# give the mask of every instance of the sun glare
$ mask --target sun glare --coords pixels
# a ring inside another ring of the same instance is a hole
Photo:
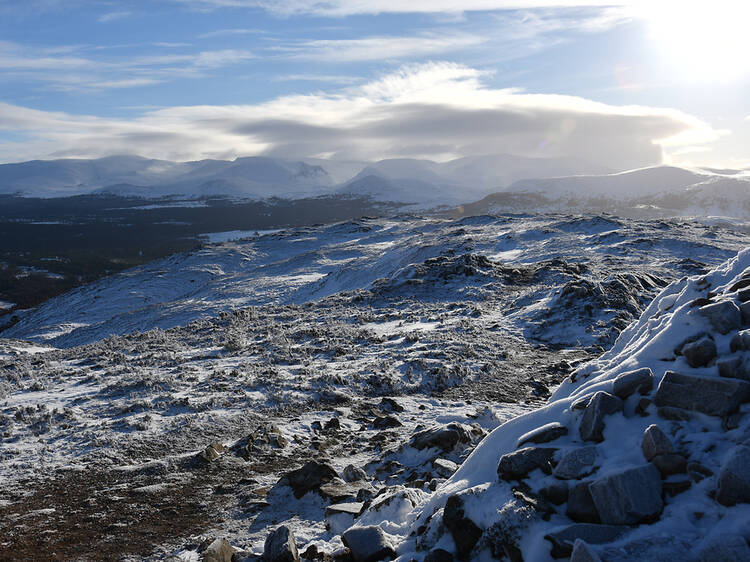
[[[705,82],[725,82],[735,80],[750,70],[750,0],[649,0],[640,4],[660,52],[681,78]]]

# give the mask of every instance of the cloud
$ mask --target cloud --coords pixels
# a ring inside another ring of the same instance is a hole
[[[129,11],[114,11],[102,15],[97,18],[97,21],[101,23],[105,23],[126,18],[133,14]]]
[[[233,28],[231,29],[222,29],[200,34],[196,37],[203,39],[225,36],[265,34],[268,32],[262,29],[240,28]]]
[[[368,83],[327,93],[285,96],[255,105],[171,107],[144,112],[130,121],[41,111],[0,103],[0,127],[27,139],[0,145],[5,160],[21,160],[36,157],[91,157],[128,153],[178,160],[262,154],[291,158],[315,157],[324,154],[337,158],[371,160],[393,157],[445,159],[471,155],[506,153],[527,156],[571,158],[592,161],[611,168],[624,169],[660,163],[664,149],[677,151],[688,146],[706,146],[722,134],[696,118],[676,110],[636,106],[613,106],[578,97],[531,93],[510,89],[492,89],[483,84],[487,73],[453,63],[432,63],[408,66]]]

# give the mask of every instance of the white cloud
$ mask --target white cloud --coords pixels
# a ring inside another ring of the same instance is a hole
[[[28,140],[0,146],[5,160],[22,160],[34,157],[89,157],[126,153],[177,160],[259,154],[301,158],[327,153],[337,158],[373,160],[390,157],[415,157],[439,159],[493,153],[571,158],[594,161],[602,165],[622,169],[659,163],[663,149],[678,151],[688,146],[706,146],[721,134],[699,120],[678,110],[635,106],[612,106],[577,97],[528,93],[510,89],[490,89],[483,84],[485,73],[465,66],[448,63],[431,63],[423,65],[410,65],[368,83],[328,93],[286,96],[255,105],[174,107],[145,112],[130,121],[41,111],[0,103],[0,128],[25,136]]]
[[[122,19],[124,19],[133,14],[129,11],[115,11],[111,12],[102,15],[96,20],[101,23],[105,23]]]

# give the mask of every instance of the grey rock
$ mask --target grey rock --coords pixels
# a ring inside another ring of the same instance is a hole
[[[457,464],[449,460],[445,459],[438,458],[433,460],[432,465],[435,472],[439,476],[445,478],[450,478],[455,472],[458,468]]]
[[[443,549],[434,549],[427,554],[423,560],[423,562],[453,562],[454,558],[451,553]]]
[[[739,329],[742,324],[742,316],[740,310],[734,302],[727,300],[721,302],[710,304],[703,306],[698,309],[699,313],[708,319],[714,329],[724,335],[728,334],[730,331]]]
[[[443,521],[446,528],[450,531],[456,546],[456,553],[460,559],[466,559],[482,535],[482,531],[473,520],[466,516],[464,508],[464,500],[461,494],[454,494],[447,499],[443,515]]]
[[[570,559],[571,562],[601,562],[601,558],[596,553],[587,543],[580,539],[577,539],[574,544]]]
[[[714,416],[723,417],[737,410],[742,403],[750,399],[750,383],[736,379],[688,375],[667,371],[658,387],[654,401],[657,406],[664,407],[671,407],[695,411]]]
[[[500,478],[504,480],[511,480],[523,478],[535,469],[539,468],[548,473],[551,472],[551,462],[557,449],[555,448],[533,447],[527,447],[502,456],[499,462],[497,470]]]
[[[567,482],[553,482],[548,485],[540,489],[539,492],[540,496],[554,505],[560,505],[568,501],[569,489]]]
[[[316,490],[319,495],[334,502],[343,502],[357,498],[359,493],[360,489],[369,487],[368,483],[353,484],[347,483],[342,479],[335,477],[329,482],[321,484]]]
[[[530,487],[525,485],[513,488],[513,496],[517,499],[533,509],[545,520],[549,520],[550,516],[555,512],[554,506],[539,494],[535,493]]]
[[[350,464],[345,467],[342,474],[343,480],[350,483],[353,482],[367,480],[368,476],[366,472],[362,469],[354,466]]]
[[[321,485],[330,482],[337,477],[336,471],[328,464],[315,461],[310,461],[300,468],[289,472],[283,477],[292,489],[296,498],[299,499],[310,491],[319,489]]]
[[[613,394],[621,399],[625,399],[637,391],[643,395],[650,393],[653,388],[653,381],[654,377],[651,369],[647,367],[623,373],[617,376],[613,382]]]
[[[581,478],[590,474],[595,470],[596,454],[596,446],[586,446],[567,451],[562,456],[559,462],[553,471],[554,476],[561,479],[572,479]]]
[[[704,546],[699,552],[698,557],[698,562],[750,562],[750,549],[744,537],[740,535],[727,533],[717,535],[708,540]]]
[[[600,517],[589,488],[590,482],[582,482],[573,486],[569,489],[568,500],[566,515],[574,521],[582,523],[600,523]]]
[[[750,302],[744,302],[739,306],[743,325],[746,325],[750,324]]]
[[[202,552],[202,562],[230,562],[235,551],[235,550],[224,538],[215,540]]]
[[[327,517],[338,514],[347,514],[352,515],[355,517],[362,513],[365,504],[361,502],[349,502],[347,503],[333,504],[326,507],[325,512],[325,516]]]
[[[703,480],[715,474],[711,470],[700,463],[694,461],[688,463],[686,468],[688,475],[694,482],[698,482]]]
[[[379,404],[380,409],[386,411],[393,411],[391,412],[401,413],[405,411],[405,408],[392,398],[384,397]]]
[[[591,396],[584,396],[577,399],[571,404],[571,410],[577,411],[584,410],[587,406],[591,399]]]
[[[661,476],[657,468],[650,464],[645,466],[627,469],[600,479],[590,484],[589,489],[602,523],[620,525],[636,524],[654,520],[661,512],[663,508]]]
[[[750,301],[750,289],[744,289],[740,291],[739,291],[737,295],[738,300],[743,303]]]
[[[733,336],[730,342],[730,348],[731,352],[741,351],[745,351],[750,350],[750,330],[744,330],[739,332]]]
[[[549,442],[557,439],[560,437],[567,435],[568,431],[567,427],[558,422],[553,422],[535,429],[523,435],[519,438],[517,446],[520,447],[528,443],[540,444]]]
[[[679,454],[671,453],[656,455],[651,461],[658,470],[663,478],[676,474],[681,474],[686,472],[687,462],[686,458]]]
[[[649,461],[658,455],[673,453],[673,446],[671,440],[658,425],[652,424],[644,432],[641,445],[643,454],[647,461]]]
[[[376,415],[376,416],[372,423],[373,428],[378,429],[387,429],[399,427],[403,425],[398,418],[394,415],[390,415],[382,416]]]
[[[719,472],[717,480],[718,488],[716,498],[719,503],[729,506],[739,503],[750,503],[750,469],[750,446],[742,445],[732,450],[722,465]]]
[[[594,394],[583,413],[579,427],[579,431],[581,438],[585,441],[591,441],[600,442],[604,440],[603,433],[605,425],[605,417],[618,412],[622,410],[623,404],[622,400],[604,391],[599,391]]]
[[[750,354],[743,353],[718,360],[716,364],[720,377],[727,378],[734,378],[750,382]]]
[[[686,491],[691,488],[692,482],[688,479],[684,479],[682,480],[667,480],[662,483],[662,488],[665,494],[671,497],[678,495]]]
[[[264,544],[264,549],[263,558],[264,562],[299,562],[300,558],[298,552],[294,536],[291,530],[286,526],[280,526],[267,537]]]
[[[681,408],[668,406],[658,407],[657,412],[659,416],[667,420],[676,421],[691,421],[694,417],[693,412]]]
[[[396,558],[396,552],[385,534],[380,527],[375,526],[353,527],[342,533],[342,541],[346,547],[350,549],[352,557],[355,562],[377,562],[388,558],[392,559]]]
[[[548,541],[552,544],[552,556],[555,558],[562,558],[571,555],[576,541],[581,540],[589,544],[605,544],[618,540],[632,530],[630,527],[624,526],[603,525],[582,523],[578,523],[554,531],[544,536],[544,539]]]
[[[419,450],[433,447],[441,449],[445,452],[450,452],[460,443],[468,444],[472,441],[471,429],[462,424],[452,423],[446,426],[431,428],[415,434],[410,442],[411,446]]]
[[[698,368],[708,365],[710,361],[717,357],[717,348],[715,342],[710,338],[705,336],[698,340],[687,344],[682,348],[682,352],[690,366],[694,368]]]
[[[684,560],[689,561],[694,559],[694,544],[700,538],[696,536],[673,536],[661,535],[632,541],[618,547],[603,546],[598,552],[601,558],[607,562],[630,562],[637,561],[660,562],[673,562],[677,560]]]

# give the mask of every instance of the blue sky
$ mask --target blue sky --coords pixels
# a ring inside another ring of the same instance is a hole
[[[57,157],[92,157],[126,153],[180,160],[265,154],[294,158],[376,159],[401,156],[442,160],[474,154],[506,153],[599,160],[618,170],[663,161],[689,165],[750,166],[749,70],[745,55],[750,45],[737,21],[750,14],[743,2],[726,0],[676,4],[670,0],[602,6],[600,1],[534,0],[413,0],[405,3],[394,0],[158,0],[152,1],[0,0],[0,162]]]

